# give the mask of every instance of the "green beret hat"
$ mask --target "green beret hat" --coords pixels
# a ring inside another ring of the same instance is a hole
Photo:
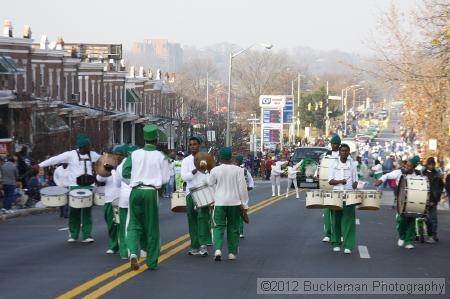
[[[156,125],[152,124],[148,124],[144,126],[143,130],[144,140],[149,141],[156,141],[158,138],[158,133],[159,127]]]
[[[219,158],[224,161],[230,160],[232,156],[232,149],[229,147],[222,147],[219,151]]]
[[[334,134],[336,135],[333,135],[330,141],[330,143],[335,144],[341,144],[341,140],[339,136],[340,135]]]
[[[127,155],[128,150],[128,146],[124,144],[120,144],[122,145],[118,145],[115,147],[114,148],[112,152],[114,154],[118,154],[123,156]]]
[[[244,163],[243,162],[244,157],[241,155],[239,154],[233,157],[234,159],[235,160],[240,164]]]
[[[415,167],[419,164],[421,160],[419,156],[415,155],[417,156],[415,156],[410,159],[409,160],[410,163]]]
[[[127,148],[128,153],[130,153],[134,151],[139,149],[139,147],[135,145],[128,146],[128,150]]]
[[[78,148],[82,148],[83,147],[91,144],[90,140],[89,139],[86,135],[82,134],[77,135],[76,144]]]

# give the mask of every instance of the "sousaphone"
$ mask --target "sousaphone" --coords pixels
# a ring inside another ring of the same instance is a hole
[[[209,153],[205,152],[198,152],[194,157],[194,164],[197,170],[203,173],[205,172],[205,168],[209,173],[215,166],[215,162],[214,159]],[[202,160],[206,162],[206,166],[207,167],[203,168],[200,166]]]
[[[110,153],[104,153],[97,161],[95,165],[95,169],[96,173],[97,174],[103,177],[107,177],[111,176],[111,170],[117,167],[117,160],[115,155]]]

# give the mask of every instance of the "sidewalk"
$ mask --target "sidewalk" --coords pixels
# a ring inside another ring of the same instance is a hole
[[[12,209],[10,213],[4,213],[0,214],[0,221],[5,221],[9,219],[15,218],[23,216],[40,214],[45,213],[53,212],[57,211],[57,208],[50,208],[44,207],[42,208],[29,208],[13,210]]]

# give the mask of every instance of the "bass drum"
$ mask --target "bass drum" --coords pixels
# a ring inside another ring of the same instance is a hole
[[[329,168],[330,168],[332,163],[336,160],[336,157],[328,156],[324,156],[321,161],[320,163],[319,170],[319,185],[320,189],[324,190],[328,190],[328,191],[333,189],[333,186],[330,185],[328,181]]]
[[[426,206],[429,199],[429,183],[426,177],[411,175],[405,176],[403,174],[399,181],[397,192],[398,192],[397,203],[397,211],[400,215],[414,217],[420,216],[426,214]]]

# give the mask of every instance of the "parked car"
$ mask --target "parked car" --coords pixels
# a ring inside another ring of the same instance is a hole
[[[297,183],[300,188],[307,188],[311,189],[315,188],[319,188],[318,169],[320,162],[321,157],[328,151],[328,148],[322,147],[301,147],[295,149],[294,154],[292,159],[295,164],[303,160],[304,162],[300,168],[297,174]]]

